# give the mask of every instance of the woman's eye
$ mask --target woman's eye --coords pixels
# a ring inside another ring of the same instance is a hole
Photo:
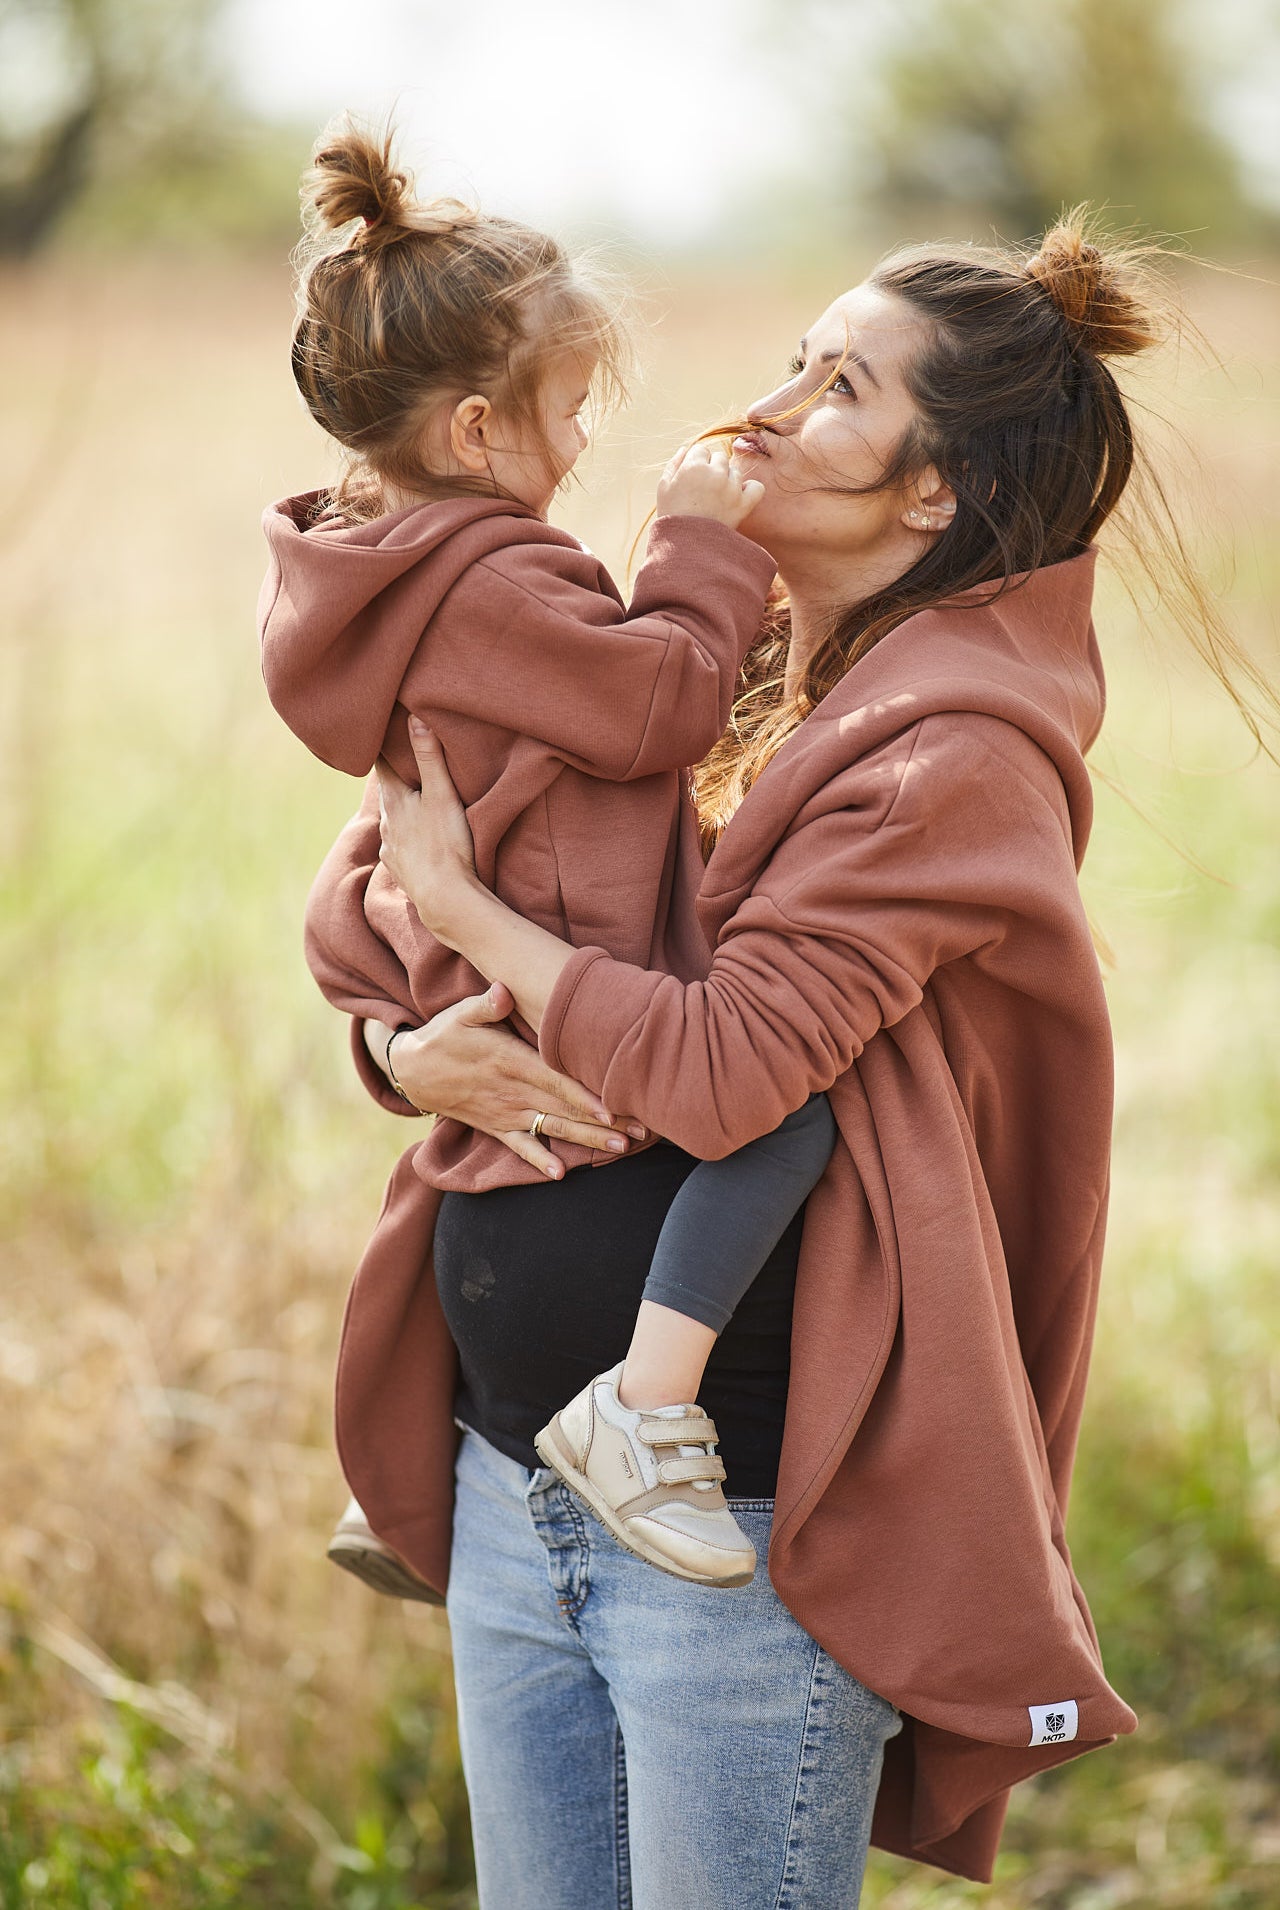
[[[803,372],[804,368],[804,362],[799,354],[794,354],[791,358],[787,367],[789,375],[793,376],[797,376]]]
[[[856,398],[856,393],[845,373],[840,373],[834,380],[831,389],[852,398]]]

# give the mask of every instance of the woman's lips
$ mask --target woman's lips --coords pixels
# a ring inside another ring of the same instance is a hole
[[[756,432],[752,431],[735,436],[732,442],[733,452],[768,457],[769,453],[762,436]]]

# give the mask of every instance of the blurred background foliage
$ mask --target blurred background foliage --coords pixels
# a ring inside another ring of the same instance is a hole
[[[0,256],[31,257],[60,235],[71,243],[135,244],[197,233],[201,238],[279,239],[287,234],[296,208],[294,171],[298,136],[275,134],[236,103],[223,32],[225,9],[220,0],[0,0]]]
[[[618,137],[652,126],[649,226],[585,189],[608,156],[573,115],[547,111],[516,43],[531,11],[497,0],[469,12],[381,0],[354,16],[325,0],[0,0],[0,333],[11,504],[0,527],[0,951],[7,1009],[0,1053],[0,1905],[169,1910],[464,1910],[474,1902],[442,1617],[381,1602],[323,1564],[323,1542],[343,1496],[331,1448],[328,1389],[344,1290],[404,1130],[367,1106],[349,1075],[341,1032],[302,969],[298,929],[307,881],[357,793],[302,752],[265,706],[252,638],[261,504],[332,469],[288,382],[289,269],[298,173],[320,121],[345,103],[385,105],[422,70],[524,81],[537,136],[562,141],[584,185],[574,218],[621,236],[644,319],[646,382],[560,509],[620,572],[669,444],[768,386],[811,316],[891,238],[929,232],[1025,236],[1079,197],[1235,269],[1182,273],[1183,297],[1212,349],[1133,369],[1128,389],[1235,633],[1276,681],[1280,154],[1268,76],[1280,75],[1274,0],[947,0],[711,0],[630,10],[557,0],[540,9],[553,71],[601,88]],[[876,1857],[863,1900],[874,1909],[1271,1910],[1280,1900],[1280,1302],[1280,1010],[1277,775],[1117,558],[1105,567],[1099,616],[1112,692],[1085,895],[1115,958],[1107,974],[1119,1056],[1112,1238],[1070,1532],[1114,1680],[1142,1716],[1137,1737],[1021,1788],[991,1890]],[[514,142],[504,189],[526,215],[564,223],[533,183],[540,152]],[[268,12],[281,23],[278,84],[247,87],[245,46]],[[681,124],[651,78],[683,50],[697,70],[669,75],[706,109]],[[287,79],[326,35],[334,51],[303,112]],[[690,202],[717,153],[721,182],[694,219],[669,181],[687,169]],[[514,89],[477,120],[477,141],[513,111]],[[385,80],[372,89],[362,51],[382,35]]]
[[[1050,8],[1025,0],[907,0],[878,92],[869,135],[881,207],[931,215],[949,202],[988,216],[1006,234],[1032,234],[1051,221],[1063,204],[1081,199],[1138,213],[1147,229],[1211,231],[1217,244],[1236,239],[1260,218],[1226,129],[1213,125],[1206,76],[1186,42],[1186,21],[1168,0],[1061,0]]]
[[[1251,165],[1235,91],[1242,65],[1275,69],[1280,10],[1273,0],[1088,0],[901,0],[748,0],[741,23],[782,87],[802,93],[822,128],[820,174],[803,179],[805,227],[834,212],[850,228],[933,226],[950,211],[1020,237],[1038,231],[1064,205],[1087,199],[1162,233],[1191,234],[1212,253],[1277,234],[1280,181]],[[315,129],[248,110],[230,53],[227,0],[0,0],[0,256],[28,256],[64,230],[77,240],[208,237],[278,241],[293,231],[295,157]],[[760,207],[727,207],[726,229],[743,228]]]

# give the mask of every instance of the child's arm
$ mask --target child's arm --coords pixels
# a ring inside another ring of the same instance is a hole
[[[545,543],[516,544],[471,567],[440,608],[401,688],[400,701],[415,707],[414,679],[429,710],[451,709],[543,740],[592,773],[631,777],[696,761],[719,735],[728,716],[740,653],[752,638],[773,573],[772,561],[730,527],[750,509],[757,486],[739,484],[723,456],[697,448],[669,465],[658,494],[663,509],[628,617],[596,559],[577,548]],[[363,1024],[419,1026],[440,1010],[483,989],[484,981],[456,954],[431,941],[414,914],[411,970],[389,933],[386,894],[371,907],[370,885],[379,863],[378,798],[371,783],[360,811],[342,832],[322,866],[308,898],[305,933],[307,961],[326,1000],[353,1017],[351,1053],[368,1092],[386,1108],[409,1113],[369,1049]],[[672,610],[682,606],[687,629],[671,622]]]
[[[591,774],[619,782],[690,765],[704,756],[728,723],[741,662],[758,629],[776,569],[770,556],[732,527],[752,508],[754,487],[740,484],[727,462],[689,453],[671,464],[659,490],[659,512],[629,608],[622,604],[597,559],[576,547],[532,539],[511,545],[473,564],[442,601],[401,685],[400,703],[426,719],[443,710],[493,724],[545,744],[568,763]]]
[[[387,1110],[411,1117],[416,1110],[389,1083],[384,1059],[386,1033],[406,1025],[417,1027],[451,1004],[482,991],[485,985],[459,957],[439,946],[439,960],[415,960],[413,986],[402,957],[370,921],[365,904],[370,882],[379,865],[379,804],[377,780],[370,779],[360,810],[342,830],[317,874],[308,897],[304,922],[304,950],[309,969],[327,1002],[353,1018],[350,1027],[351,1053],[360,1079],[373,1098]],[[383,1027],[383,1056],[375,1057],[365,1037],[366,1025]],[[418,925],[418,937],[427,949],[431,941]]]
[[[307,962],[316,983],[330,1004],[350,1014],[394,1026],[406,1019],[418,1019],[406,967],[393,948],[371,926],[364,907],[369,884],[379,864],[379,802],[377,778],[369,778],[359,811],[343,828],[318,871],[307,899],[304,922],[304,945]]]
[[[306,916],[306,958],[326,999],[350,1015],[351,1052],[360,1080],[381,1107],[408,1116],[420,1105],[501,1140],[519,1157],[554,1179],[564,1176],[564,1164],[548,1146],[527,1131],[531,1109],[552,1116],[546,1137],[605,1152],[625,1151],[627,1138],[608,1122],[600,1098],[543,1062],[536,1048],[504,1026],[515,1004],[500,984],[480,994],[482,984],[443,994],[428,1016],[414,1003],[404,968],[389,945],[368,925],[362,900],[379,857],[377,782],[371,784],[361,809],[339,836],[312,888]],[[406,1102],[390,1084],[386,1061],[387,1038],[408,1022],[416,1032],[397,1041],[394,1058],[397,1078],[411,1098]],[[627,1122],[626,1134],[643,1140],[644,1128]]]
[[[401,959],[365,916],[364,897],[380,856],[377,781],[370,784],[360,811],[342,831],[313,884],[306,911],[305,942],[308,963],[325,999],[350,1016],[351,1053],[360,1080],[381,1107],[409,1117],[419,1105],[503,1140],[518,1156],[557,1179],[565,1170],[556,1155],[525,1131],[533,1110],[553,1117],[548,1137],[601,1151],[619,1151],[626,1144],[606,1120],[600,1098],[543,1062],[536,1047],[504,1026],[515,1005],[501,985],[489,990],[455,954],[440,946],[438,958],[416,963],[413,991]],[[416,1031],[396,1042],[395,1075],[411,1099],[404,1100],[390,1084],[386,1059],[388,1037],[407,1024]],[[645,1138],[633,1122],[626,1129],[633,1139]]]

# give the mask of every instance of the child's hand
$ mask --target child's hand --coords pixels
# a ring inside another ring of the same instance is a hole
[[[762,499],[765,487],[757,480],[742,480],[731,464],[727,450],[715,440],[703,440],[676,453],[667,466],[657,488],[657,510],[660,515],[702,517],[736,529]]]

